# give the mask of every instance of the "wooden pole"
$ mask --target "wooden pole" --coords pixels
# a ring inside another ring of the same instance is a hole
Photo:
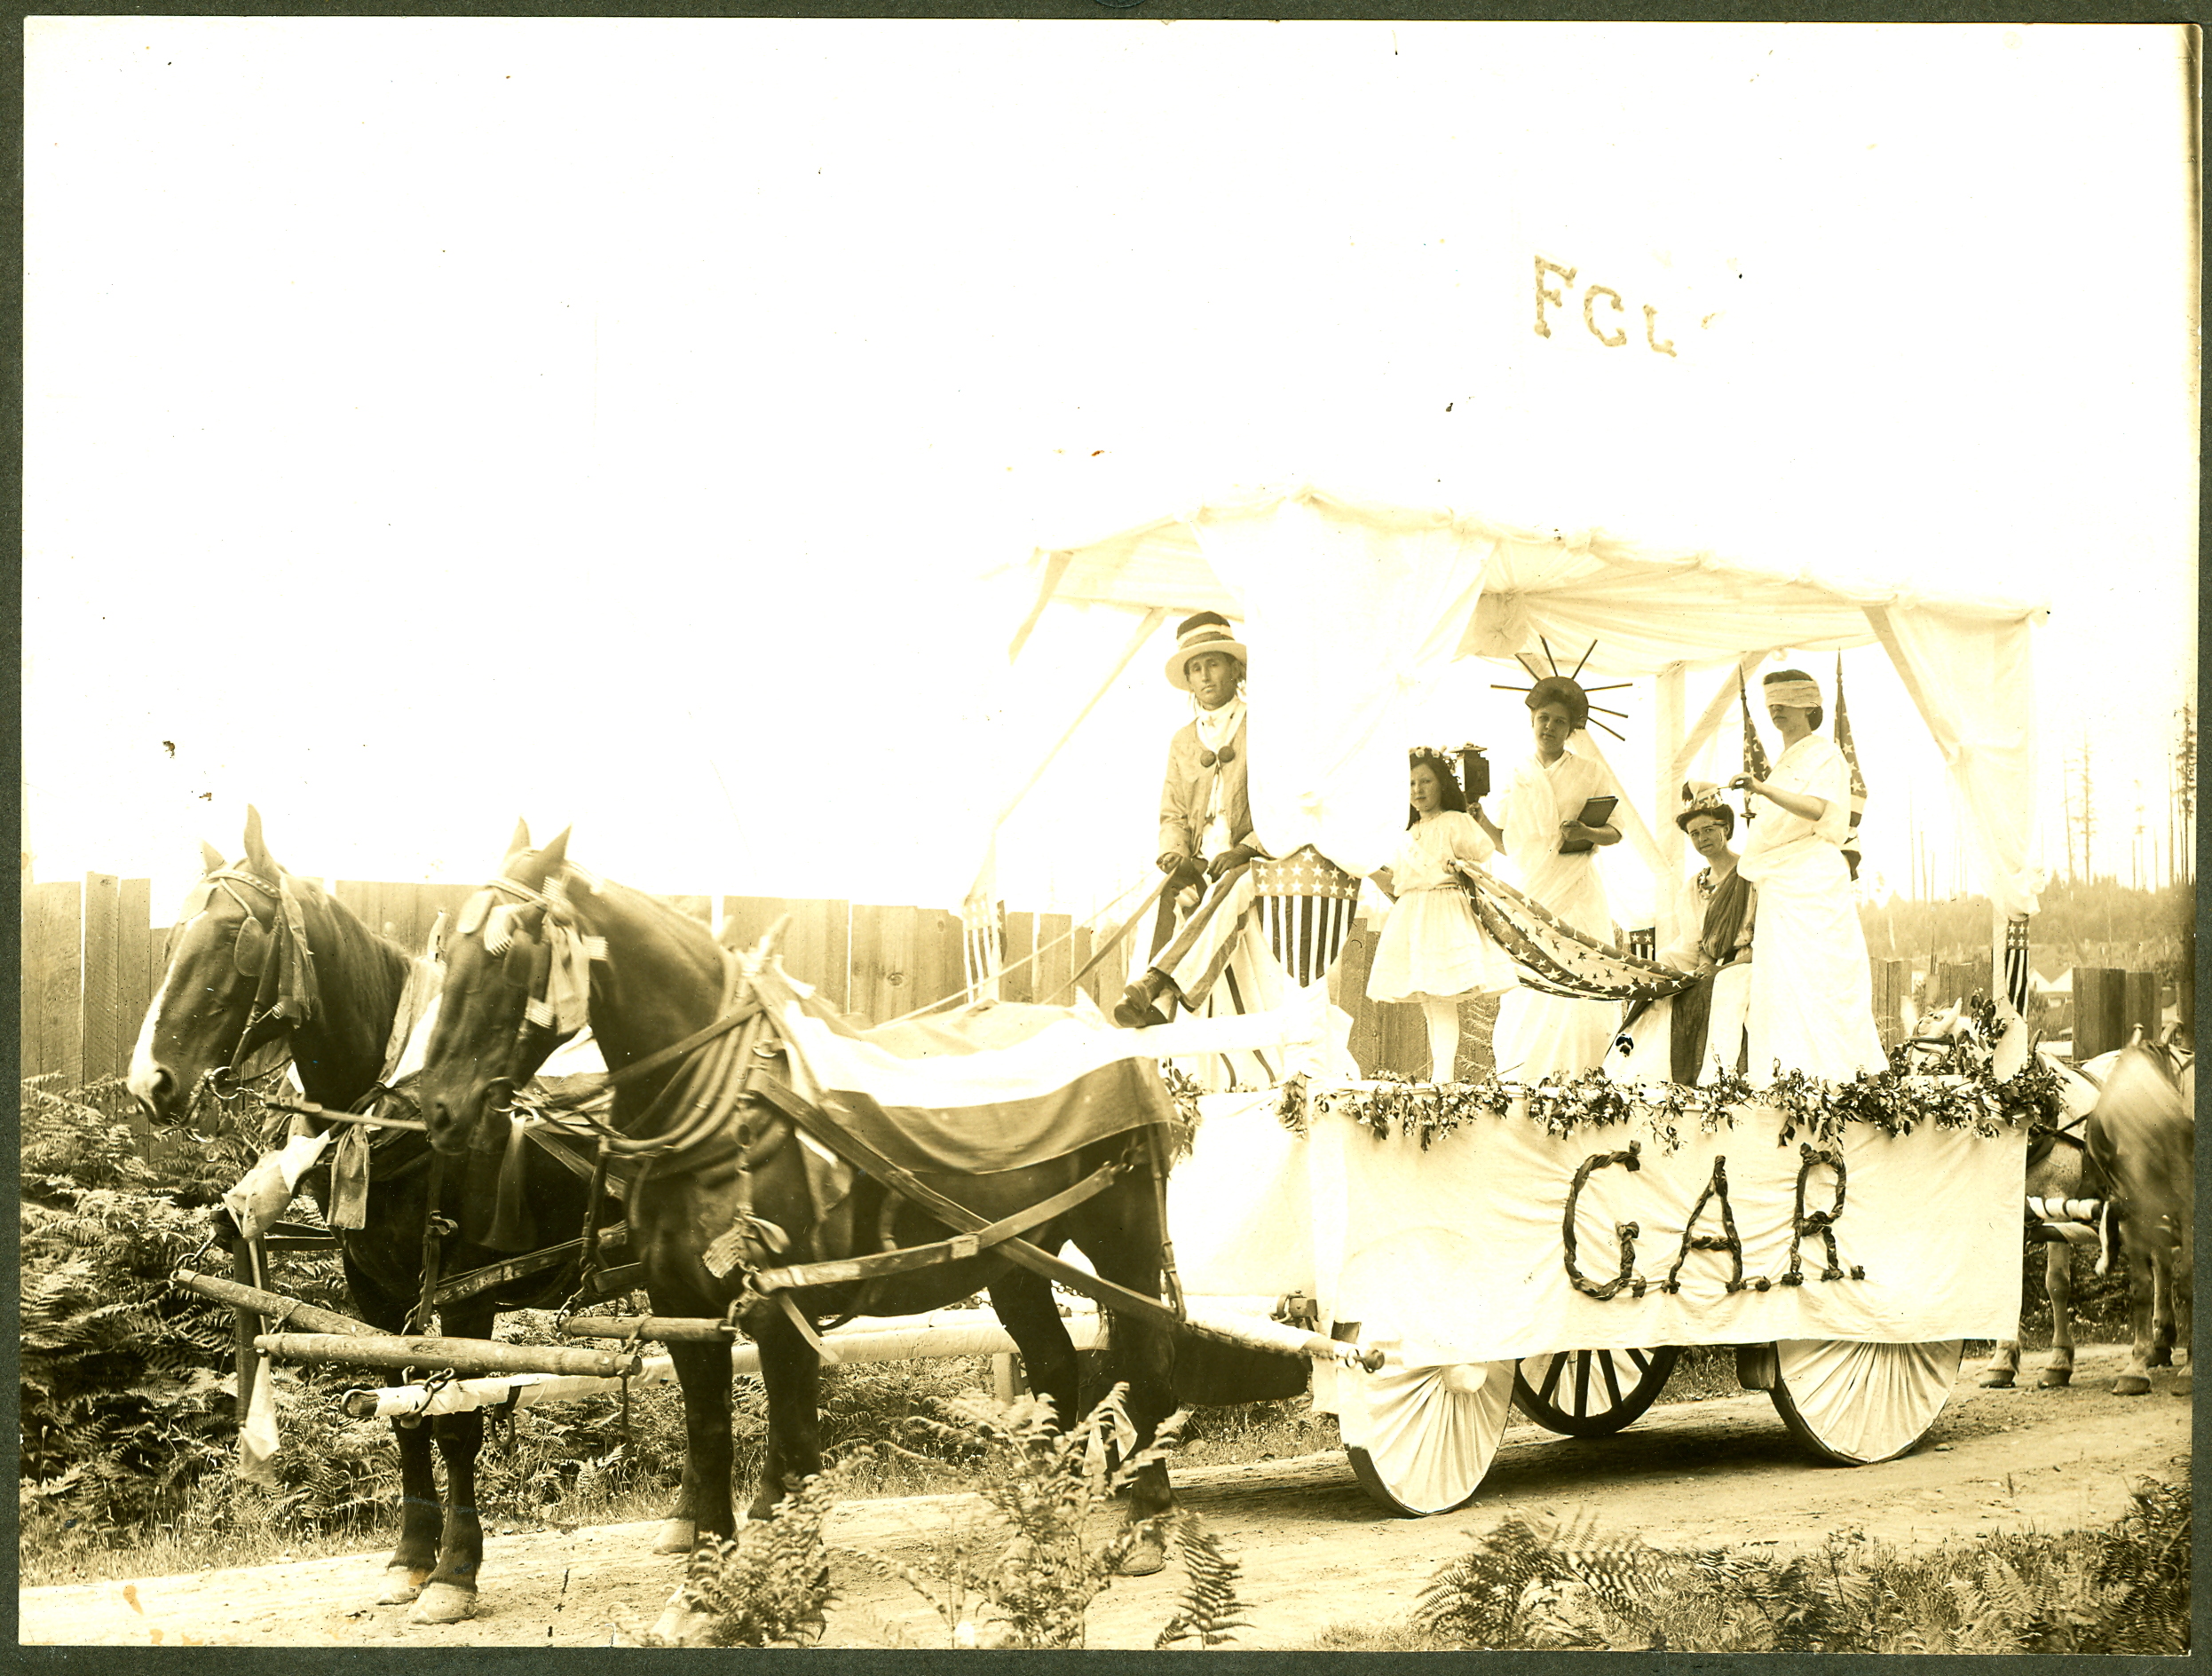
[[[359,1336],[382,1336],[383,1329],[253,1286],[210,1276],[184,1273],[174,1277],[178,1287],[217,1302],[228,1303],[244,1314],[254,1315],[257,1322],[252,1332],[259,1334],[258,1315],[267,1315],[319,1333]]]
[[[235,1312],[234,1332],[237,1413],[242,1418],[248,1411],[257,1374],[256,1346],[264,1324],[258,1312],[249,1306],[241,1306]],[[257,1291],[263,1277],[255,1242],[241,1237],[231,1243],[233,1271],[242,1291]]]
[[[635,1355],[571,1348],[508,1344],[489,1340],[438,1337],[359,1336],[282,1332],[260,1335],[253,1347],[281,1359],[309,1362],[330,1362],[382,1367],[450,1370],[462,1374],[546,1372],[612,1378],[635,1371],[643,1360]]]

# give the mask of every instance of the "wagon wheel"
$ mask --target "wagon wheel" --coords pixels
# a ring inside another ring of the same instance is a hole
[[[1559,1351],[1524,1358],[1516,1365],[1513,1397],[1524,1414],[1545,1429],[1581,1438],[1610,1435],[1637,1420],[1656,1399],[1679,1356],[1679,1346],[1645,1349]]]
[[[1494,1362],[1426,1367],[1387,1368],[1371,1374],[1350,1368],[1338,1372],[1339,1416],[1355,1478],[1371,1498],[1400,1516],[1418,1516],[1453,1510],[1472,1499],[1495,1456],[1511,1404],[1513,1363]]]
[[[1963,1340],[1900,1344],[1795,1339],[1776,1344],[1777,1367],[1771,1396],[1789,1433],[1815,1454],[1836,1463],[1856,1466],[1887,1460],[1908,1451],[1924,1438],[1946,1403],[1962,1360]]]

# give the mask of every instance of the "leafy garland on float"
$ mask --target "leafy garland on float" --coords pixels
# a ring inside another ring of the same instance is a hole
[[[1416,1141],[1423,1150],[1480,1117],[1501,1117],[1524,1099],[1529,1119],[1556,1137],[1627,1124],[1639,1111],[1648,1115],[1651,1132],[1667,1153],[1679,1150],[1686,1121],[1706,1134],[1737,1127],[1736,1108],[1769,1106],[1780,1118],[1775,1144],[1787,1147],[1802,1134],[1819,1142],[1840,1142],[1847,1124],[1864,1124],[1894,1138],[1924,1125],[1993,1138],[2025,1124],[2031,1132],[2056,1127],[2063,1109],[2060,1079],[2038,1055],[2016,1075],[2000,1083],[1985,1059],[1963,1076],[1933,1077],[1892,1069],[1836,1083],[1790,1070],[1762,1089],[1731,1073],[1710,1085],[1623,1085],[1594,1071],[1562,1083],[1547,1078],[1532,1088],[1490,1075],[1473,1083],[1440,1085],[1386,1075],[1373,1085],[1311,1093],[1302,1073],[1285,1083],[1276,1113],[1284,1127],[1302,1137],[1309,1131],[1309,1111],[1342,1115],[1379,1140],[1393,1135]]]

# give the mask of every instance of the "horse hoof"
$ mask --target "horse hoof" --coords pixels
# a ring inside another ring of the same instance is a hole
[[[695,1522],[688,1519],[672,1518],[663,1522],[651,1551],[658,1554],[690,1554],[697,1545],[697,1530]]]
[[[1978,1382],[1980,1388],[1995,1389],[2007,1389],[2014,1387],[2015,1373],[2013,1370],[1987,1370],[1980,1377]]]
[[[477,1609],[477,1592],[447,1583],[433,1583],[424,1589],[408,1616],[408,1622],[421,1624],[447,1624],[463,1621],[474,1616]]]
[[[2130,1372],[2116,1377],[2111,1388],[2113,1395],[2124,1396],[2147,1395],[2151,1390],[2150,1381],[2145,1375]]]
[[[417,1599],[423,1584],[429,1575],[427,1570],[401,1566],[387,1568],[383,1590],[376,1598],[376,1604],[410,1604]]]
[[[1118,1575],[1134,1577],[1154,1575],[1163,1569],[1165,1562],[1165,1548],[1157,1538],[1148,1536],[1138,1542],[1122,1560],[1118,1568]]]
[[[2040,1377],[2038,1382],[2039,1388],[2049,1389],[2070,1387],[2072,1374],[2071,1369],[2046,1369]]]

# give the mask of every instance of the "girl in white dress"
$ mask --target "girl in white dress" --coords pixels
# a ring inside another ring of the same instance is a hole
[[[1411,806],[1407,833],[1393,865],[1372,876],[1394,902],[1377,946],[1366,991],[1370,1000],[1421,1005],[1431,1046],[1433,1081],[1453,1081],[1459,1035],[1458,1004],[1469,997],[1505,992],[1518,981],[1511,962],[1480,925],[1458,875],[1490,859],[1496,846],[1469,815],[1459,784],[1441,753],[1418,748],[1410,755],[1409,792]]]

